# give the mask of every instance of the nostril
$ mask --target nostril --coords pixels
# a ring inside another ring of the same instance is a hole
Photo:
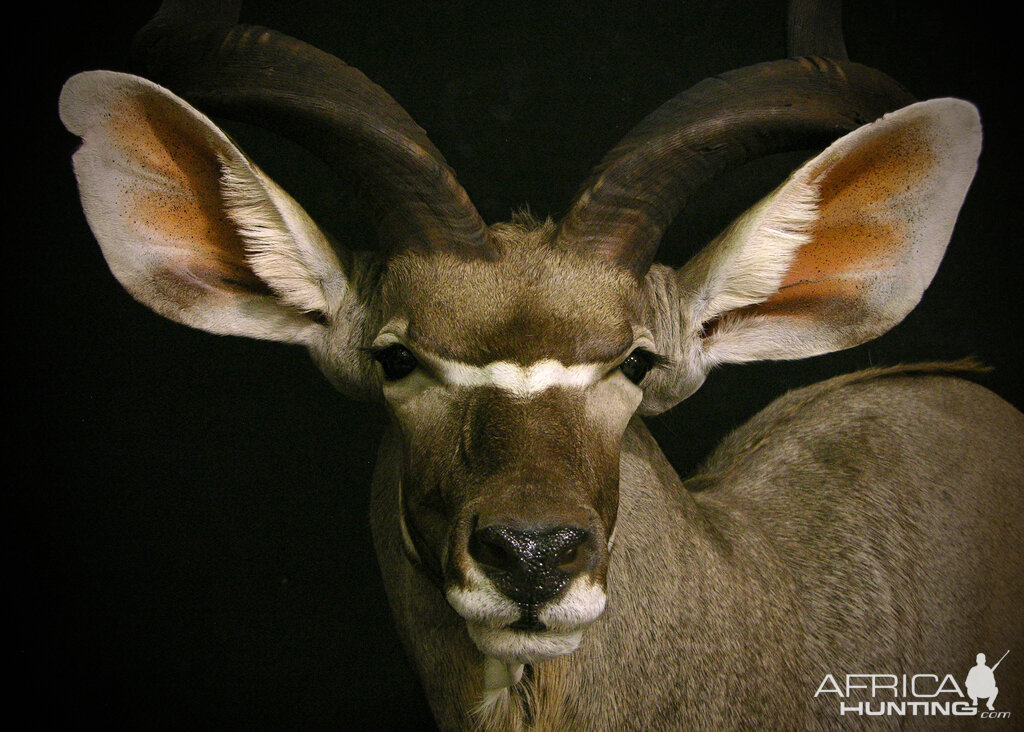
[[[551,549],[556,567],[561,571],[574,574],[582,570],[586,562],[585,542],[590,534],[585,531],[569,527],[561,529],[552,536],[551,543]]]
[[[469,552],[471,556],[477,563],[500,570],[509,571],[515,568],[519,561],[519,553],[516,546],[499,527],[487,527],[476,531],[471,535],[469,543]]]
[[[578,546],[562,551],[556,559],[558,568],[563,571],[571,571],[579,556],[579,546]]]

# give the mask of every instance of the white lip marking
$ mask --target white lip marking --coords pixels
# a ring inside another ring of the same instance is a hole
[[[560,632],[576,631],[594,622],[602,613],[606,605],[606,594],[603,588],[593,582],[589,576],[583,575],[576,577],[558,600],[541,607],[538,618],[549,630]]]
[[[509,665],[531,664],[565,655],[576,651],[582,640],[583,631],[560,632],[548,631],[533,633],[522,633],[503,628],[493,628],[467,621],[467,631],[472,641],[485,656],[489,656]]]
[[[521,616],[521,610],[518,605],[502,594],[486,576],[474,567],[467,574],[467,589],[451,586],[446,593],[448,602],[465,621],[470,638],[482,653],[508,664],[533,663],[574,652],[580,644],[584,630],[600,616],[606,604],[605,591],[587,576],[580,576],[573,580],[563,597],[541,607],[538,617],[548,627],[544,631],[524,633],[512,630],[507,626]]]
[[[469,568],[466,574],[466,588],[455,586],[448,588],[446,592],[447,600],[459,615],[468,620],[482,624],[488,624],[496,627],[503,627],[519,618],[521,613],[518,605],[501,593],[487,576],[475,566]]]

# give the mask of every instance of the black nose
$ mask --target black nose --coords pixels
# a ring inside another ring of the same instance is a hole
[[[520,529],[502,525],[492,525],[478,528],[471,534],[469,545],[470,554],[501,591],[520,605],[534,607],[556,596],[572,578],[590,566],[594,551],[593,535],[589,530],[573,526],[561,526],[553,528]]]

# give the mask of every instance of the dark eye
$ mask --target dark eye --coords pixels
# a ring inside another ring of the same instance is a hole
[[[398,343],[373,352],[373,357],[381,364],[386,380],[393,381],[404,378],[417,368],[418,361],[410,350]]]
[[[647,374],[656,363],[656,357],[652,354],[641,349],[636,349],[620,364],[619,368],[626,377],[635,384],[639,385]]]

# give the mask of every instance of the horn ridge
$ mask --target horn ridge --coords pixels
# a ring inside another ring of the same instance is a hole
[[[738,69],[702,81],[659,107],[629,132],[592,171],[559,226],[558,238],[564,245],[588,247],[642,277],[652,263],[662,236],[691,193],[716,176],[751,160],[773,153],[823,146],[843,134],[913,101],[913,97],[900,85],[877,70],[858,64],[811,57],[768,62]]]

